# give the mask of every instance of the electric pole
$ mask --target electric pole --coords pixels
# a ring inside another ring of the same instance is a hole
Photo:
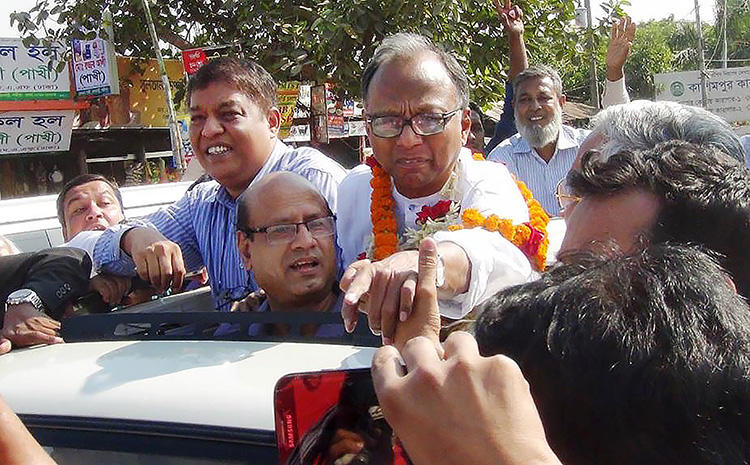
[[[695,0],[696,27],[698,38],[698,53],[699,69],[702,107],[706,109],[707,103],[706,78],[706,73],[704,59],[703,44],[702,27],[699,10],[699,0]]]
[[[155,52],[164,89],[165,99],[167,104],[168,116],[168,123],[170,135],[170,139],[173,156],[181,172],[185,172],[186,166],[182,151],[182,147],[171,91],[171,89],[162,54],[159,45],[152,17],[148,3],[149,0],[142,0],[142,4],[146,17],[147,24]]]
[[[727,45],[727,0],[723,0],[722,21],[722,28],[723,32],[722,37],[723,41],[722,62],[723,67],[725,70],[728,66]]]
[[[593,36],[593,26],[590,0],[585,0],[584,3],[586,10],[588,29],[588,45],[590,53],[590,84],[591,102],[592,106],[598,110],[600,107],[600,103],[598,87],[598,81],[596,65],[596,57]]]

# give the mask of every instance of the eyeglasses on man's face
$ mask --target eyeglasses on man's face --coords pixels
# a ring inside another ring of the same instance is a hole
[[[302,222],[274,225],[256,228],[243,228],[239,229],[249,237],[254,233],[265,233],[267,242],[272,245],[290,243],[295,240],[299,227],[304,225],[312,236],[316,238],[332,236],[335,230],[335,214]]]
[[[418,114],[409,119],[398,116],[381,116],[367,117],[366,120],[375,136],[383,138],[394,138],[400,136],[405,126],[410,125],[414,133],[421,136],[426,136],[436,134],[442,132],[451,117],[461,110],[461,108],[445,113],[424,113]]]
[[[560,214],[569,213],[582,199],[583,198],[574,194],[568,185],[565,178],[563,178],[557,184],[555,192],[555,196],[558,202],[560,209]]]

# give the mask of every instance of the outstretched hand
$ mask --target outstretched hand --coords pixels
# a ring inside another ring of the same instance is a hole
[[[522,35],[524,31],[523,14],[520,8],[516,5],[512,5],[510,0],[493,0],[498,11],[498,13],[506,33],[510,35],[514,34],[517,35]]]
[[[60,328],[60,323],[40,312],[30,304],[10,305],[4,317],[3,327],[0,336],[0,355],[8,352],[14,347],[23,347],[40,344],[52,344],[64,342],[58,335]]]
[[[457,332],[450,335],[444,345],[444,355],[438,352],[430,341],[422,337],[409,340],[400,354],[407,367],[401,364],[398,351],[392,346],[380,347],[375,354],[372,365],[373,382],[378,399],[386,419],[402,442],[414,465],[446,465],[460,463],[476,465],[504,464],[508,465],[545,464],[560,464],[547,442],[541,421],[526,381],[518,365],[510,358],[500,355],[485,358],[479,354],[476,340],[469,333]]]
[[[181,289],[186,272],[181,250],[179,245],[167,239],[159,232],[154,229],[138,227],[129,230],[122,238],[122,249],[131,256],[136,266],[136,272],[141,279],[150,283],[159,292],[164,292],[167,288]]]
[[[635,37],[636,25],[629,17],[625,17],[618,20],[613,24],[611,34],[611,39],[607,49],[606,57],[607,79],[611,81],[616,81],[622,78],[623,74],[623,68],[627,58]]]
[[[405,321],[399,323],[395,331],[394,344],[397,349],[401,350],[406,342],[414,337],[423,336],[429,339],[439,348],[439,334],[441,326],[441,319],[439,311],[436,283],[438,257],[437,244],[434,239],[429,237],[422,240],[419,246],[418,267],[418,274],[413,307],[411,314]]]
[[[412,311],[418,272],[418,255],[416,251],[402,251],[394,254],[385,259],[375,262],[368,260],[360,260],[353,263],[346,269],[340,281],[340,288],[345,294],[341,312],[346,330],[352,332],[356,324],[358,310],[367,314],[369,327],[374,334],[382,335],[384,344],[391,344],[399,321],[406,321]]]

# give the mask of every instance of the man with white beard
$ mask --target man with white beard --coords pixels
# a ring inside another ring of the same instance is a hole
[[[567,98],[562,91],[562,82],[558,73],[548,66],[536,65],[521,72],[513,81],[514,97],[514,115],[518,133],[502,142],[487,155],[489,160],[503,163],[516,177],[525,183],[550,216],[560,215],[560,208],[555,196],[556,186],[566,175],[575,160],[579,147],[591,131],[584,129],[580,129],[562,124],[562,107]],[[618,81],[620,92],[609,92],[617,97],[605,102],[605,106],[628,102],[629,98],[624,85],[624,78]]]
[[[549,215],[560,215],[560,209],[555,194],[556,186],[565,176],[571,167],[581,144],[590,131],[562,125],[562,107],[566,100],[562,90],[562,82],[558,73],[548,66],[538,65],[524,70],[513,79],[513,107],[516,126],[518,133],[497,145],[488,155],[489,160],[504,163],[513,174],[527,185]],[[623,69],[635,34],[635,25],[627,17],[613,25],[611,39],[607,50],[605,92],[602,99],[603,107],[630,102],[625,86]]]

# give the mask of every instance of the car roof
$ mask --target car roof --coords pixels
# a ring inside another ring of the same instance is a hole
[[[18,350],[0,357],[0,382],[3,397],[18,414],[108,418],[210,425],[274,431],[273,397],[275,384],[283,375],[298,372],[369,367],[376,348],[326,344],[222,341],[118,341],[69,343]]]

